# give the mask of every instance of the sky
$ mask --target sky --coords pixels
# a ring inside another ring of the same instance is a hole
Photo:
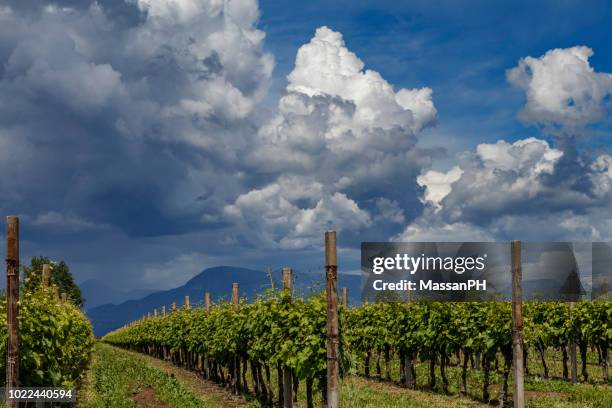
[[[517,239],[536,241],[608,241],[612,239],[611,95],[612,91],[611,6],[606,1],[468,2],[314,1],[310,2],[194,0],[30,1],[0,2],[0,213],[20,215],[22,264],[35,254],[67,261],[79,282],[94,278],[123,289],[176,287],[206,267],[226,264],[254,268],[291,266],[300,271],[322,271],[324,230],[338,230],[340,272],[355,273],[359,271],[359,249],[361,241],[491,241]]]

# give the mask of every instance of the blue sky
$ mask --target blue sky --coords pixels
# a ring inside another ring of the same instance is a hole
[[[517,238],[536,240],[607,240],[612,238],[610,128],[612,8],[606,1],[474,2],[328,1],[324,2],[238,1],[107,0],[96,3],[77,1],[8,1],[0,10],[0,210],[22,215],[24,257],[43,253],[70,263],[79,281],[95,277],[128,287],[171,287],[180,284],[205,267],[226,263],[255,268],[288,264],[304,271],[322,267],[321,244],[324,228],[338,228],[345,271],[357,271],[361,240],[495,240]]]
[[[538,56],[550,49],[586,45],[596,51],[590,61],[595,70],[610,72],[612,65],[611,44],[612,30],[607,23],[612,16],[612,6],[607,1],[534,1],[500,2],[476,1],[468,2],[446,1],[433,3],[428,1],[401,2],[389,1],[346,1],[294,3],[289,8],[284,1],[261,1],[261,26],[267,33],[266,48],[274,54],[277,62],[275,70],[275,92],[282,92],[286,84],[285,77],[292,69],[297,48],[309,40],[315,28],[324,25],[342,32],[349,48],[362,58],[368,67],[379,72],[396,87],[430,86],[433,90],[439,114],[438,128],[429,132],[435,134],[451,134],[456,143],[472,145],[484,141],[494,141],[501,138],[512,140],[534,132],[533,126],[524,126],[516,117],[524,99],[523,93],[511,87],[506,81],[505,72],[524,56]],[[276,94],[271,92],[271,101],[276,101]]]

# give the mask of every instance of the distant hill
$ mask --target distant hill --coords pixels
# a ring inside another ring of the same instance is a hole
[[[201,304],[205,292],[210,292],[213,302],[221,300],[229,300],[231,292],[231,285],[234,281],[239,283],[241,297],[246,297],[250,302],[257,294],[262,294],[271,287],[270,275],[263,271],[227,266],[219,266],[204,270],[180,287],[147,295],[139,299],[132,299],[116,305],[106,304],[88,309],[86,313],[93,323],[95,336],[101,336],[121,326],[126,323],[140,318],[145,314],[156,308],[160,310],[163,304],[169,309],[170,304],[174,302],[178,305],[182,305],[185,296],[189,295],[192,305],[197,306]],[[295,287],[297,292],[303,294],[324,289],[324,276],[320,274],[302,274],[295,272]],[[339,274],[339,288],[347,286],[349,293],[349,299],[352,304],[359,302],[361,277],[356,275],[345,275]],[[280,280],[280,272],[276,271],[272,273],[276,285]]]
[[[90,279],[79,284],[80,289],[85,301],[84,309],[90,309],[105,304],[118,304],[131,299],[139,299],[159,290],[117,290],[96,279]]]

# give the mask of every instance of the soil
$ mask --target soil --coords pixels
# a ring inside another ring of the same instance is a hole
[[[172,408],[171,406],[158,400],[155,394],[154,388],[149,387],[141,389],[134,393],[133,394],[131,399],[136,402],[136,407],[141,408]]]

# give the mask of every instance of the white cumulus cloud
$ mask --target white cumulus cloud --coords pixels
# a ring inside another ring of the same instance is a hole
[[[506,77],[510,83],[525,91],[527,100],[524,109],[520,112],[520,116],[524,121],[542,124],[556,124],[566,126],[581,126],[599,121],[607,117],[610,105],[610,96],[612,92],[612,74],[595,72],[588,60],[593,54],[593,50],[585,46],[577,46],[564,49],[554,49],[537,58],[531,57],[526,57],[520,60],[518,66],[509,70]]]
[[[398,224],[404,221],[403,207],[418,200],[411,192],[417,189],[415,178],[425,164],[429,163],[429,155],[415,147],[421,129],[434,124],[437,115],[430,88],[396,90],[377,72],[365,68],[365,63],[347,47],[341,34],[326,27],[319,27],[310,41],[299,48],[293,69],[289,75],[285,94],[279,101],[277,114],[258,130],[258,142],[247,155],[246,163],[255,171],[275,176],[277,180],[241,195],[234,204],[226,207],[226,214],[235,213],[238,206],[247,225],[256,226],[264,231],[269,230],[262,222],[271,227],[283,222],[289,222],[288,237],[280,243],[287,247],[309,246],[309,237],[320,235],[330,222],[338,229],[358,230],[371,225],[373,218],[377,223]],[[322,194],[300,206],[287,195],[294,189],[305,189],[315,185],[321,187]],[[240,205],[244,200],[257,198],[268,202],[249,207]],[[300,180],[292,189],[283,188],[287,179]],[[275,240],[278,234],[266,234],[266,239]],[[264,216],[256,216],[261,204]],[[245,216],[245,211],[252,212],[252,217]]]

